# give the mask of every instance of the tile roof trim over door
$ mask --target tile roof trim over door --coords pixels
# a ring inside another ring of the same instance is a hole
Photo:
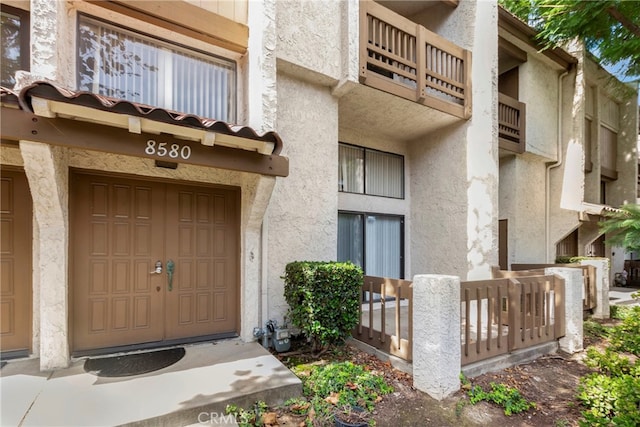
[[[137,140],[160,135],[170,135],[178,141],[198,141],[200,144],[191,144],[191,148],[199,153],[199,161],[184,162],[201,164],[233,170],[241,170],[275,176],[288,176],[288,158],[279,155],[284,145],[279,135],[272,131],[260,134],[250,127],[229,124],[225,122],[177,112],[119,99],[107,97],[84,91],[73,91],[59,87],[49,82],[39,81],[23,88],[18,95],[7,88],[1,88],[3,107],[18,103],[23,112],[32,112],[39,120],[33,120],[34,126],[39,122],[54,120],[68,125],[69,120],[73,121],[78,129],[83,128],[90,124],[107,126],[112,129],[109,133],[119,134],[119,138],[113,137],[114,147],[124,135],[122,130],[126,130],[125,139]],[[19,125],[10,121],[2,125],[3,135],[23,135],[27,129],[15,129]],[[133,154],[130,147],[123,147],[121,143],[119,148],[126,148],[125,154]],[[35,135],[39,132],[34,129],[30,133]]]

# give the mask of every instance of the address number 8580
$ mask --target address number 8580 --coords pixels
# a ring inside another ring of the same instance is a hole
[[[147,140],[147,144],[144,152],[149,155],[156,155],[162,157],[168,157],[174,159],[180,158],[186,160],[190,158],[191,154],[191,150],[190,146],[177,144],[176,143],[170,144],[166,142],[161,142],[159,143],[152,139]]]

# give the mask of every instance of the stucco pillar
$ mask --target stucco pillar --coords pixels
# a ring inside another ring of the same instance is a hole
[[[458,390],[460,386],[461,358],[460,329],[461,322],[460,305],[460,278],[456,276],[432,275],[416,275],[413,279],[413,297],[414,301],[413,320],[413,383],[416,388],[439,400],[443,399]]]
[[[575,268],[547,268],[544,275],[555,274],[562,277],[565,281],[565,297],[564,301],[565,311],[565,336],[559,340],[559,345],[561,350],[571,354],[578,352],[583,350],[583,304],[582,300],[583,286],[582,270]]]
[[[38,253],[33,259],[38,261],[34,268],[34,283],[39,283],[39,307],[34,306],[34,310],[39,310],[40,326],[40,370],[48,370],[69,366],[68,297],[68,173],[66,149],[36,142],[20,141],[20,148],[33,201],[34,217],[37,229],[34,251]]]
[[[275,185],[276,179],[272,177],[254,176],[247,180],[253,181],[243,183],[243,197],[242,201],[243,213],[243,234],[244,238],[242,244],[243,275],[241,291],[241,338],[245,341],[253,340],[253,328],[264,326],[264,317],[268,315],[266,273],[266,243],[264,239],[262,227],[266,211]]]
[[[67,11],[67,2],[46,0],[30,0],[31,18],[31,72],[35,75],[50,79],[63,86],[68,87],[74,87],[74,73],[73,69],[74,57],[74,39],[68,36],[69,30],[76,24],[70,20],[70,15]]]
[[[599,259],[593,259],[581,260],[581,265],[592,265],[596,267],[596,306],[593,312],[593,317],[599,319],[610,318],[609,293],[610,284],[609,279],[609,260],[604,258]]]

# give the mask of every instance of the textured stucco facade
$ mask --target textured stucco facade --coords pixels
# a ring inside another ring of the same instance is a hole
[[[231,51],[166,26],[158,26],[89,2],[31,0],[31,68],[22,81],[49,79],[64,87],[76,89],[76,61],[77,15],[83,13],[160,38],[235,61],[237,69],[236,122],[262,132],[276,130],[283,142],[282,156],[289,158],[289,176],[280,178],[254,173],[183,164],[176,169],[157,168],[153,159],[88,149],[68,148],[25,140],[0,147],[0,163],[25,169],[34,204],[32,355],[38,356],[43,370],[67,365],[74,346],[70,342],[71,303],[68,297],[74,279],[70,275],[70,235],[75,227],[69,220],[70,172],[79,170],[140,180],[229,186],[240,190],[239,249],[239,337],[244,340],[253,340],[253,330],[272,318],[281,323],[288,310],[283,294],[283,275],[287,263],[298,260],[335,260],[338,255],[338,211],[402,216],[402,270],[406,279],[425,274],[451,275],[467,280],[490,278],[490,267],[498,264],[498,219],[509,219],[508,263],[552,261],[557,242],[580,226],[584,246],[596,238],[592,224],[582,224],[576,202],[599,202],[598,151],[593,148],[594,173],[584,176],[584,86],[600,86],[601,71],[576,49],[577,65],[568,71],[514,35],[499,34],[527,53],[528,60],[520,66],[519,99],[527,104],[527,151],[520,155],[503,155],[498,146],[498,6],[495,1],[462,1],[455,7],[445,2],[425,2],[426,10],[412,11],[416,4],[401,1],[392,6],[407,19],[430,30],[471,53],[471,117],[465,118],[366,85],[361,78],[360,1],[354,0],[237,2],[232,9],[222,2],[189,1],[209,13],[216,13],[249,27],[246,52]],[[403,157],[403,198],[339,192],[339,142]],[[636,178],[637,113],[631,121],[635,99],[615,98],[620,106],[618,163],[619,180],[608,184],[607,204],[618,205],[635,197],[635,189],[624,183]]]

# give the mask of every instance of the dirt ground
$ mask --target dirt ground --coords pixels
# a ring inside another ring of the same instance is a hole
[[[576,397],[579,379],[591,371],[581,362],[584,352],[573,355],[559,354],[544,356],[532,362],[469,379],[471,385],[481,385],[488,392],[491,382],[500,383],[517,388],[526,400],[535,403],[535,408],[520,414],[506,416],[501,408],[496,405],[485,402],[471,405],[464,389],[442,401],[438,401],[413,388],[411,376],[395,369],[388,363],[380,360],[348,344],[337,360],[351,359],[354,363],[364,364],[377,371],[382,372],[395,391],[377,404],[374,413],[374,419],[377,427],[422,426],[483,426],[492,425],[504,427],[527,426],[578,426],[582,408]],[[304,426],[303,418],[282,410],[278,411],[277,426]],[[601,344],[587,339],[584,346]],[[288,361],[286,356],[279,356],[286,365]]]

